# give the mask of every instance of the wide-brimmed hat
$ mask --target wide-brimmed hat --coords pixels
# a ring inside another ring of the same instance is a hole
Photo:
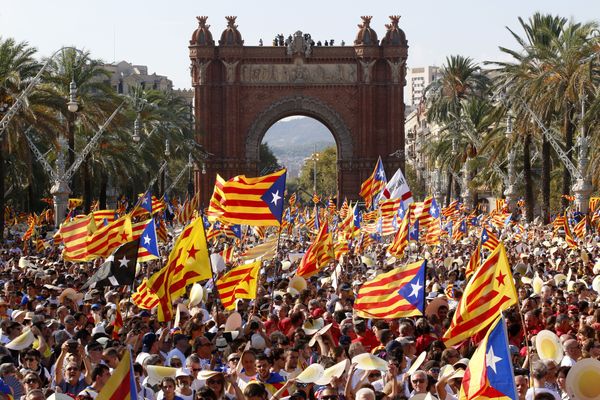
[[[311,347],[315,345],[316,341],[318,336],[322,336],[323,335],[331,328],[333,324],[331,323],[329,323],[318,330],[311,338],[309,342],[309,347]]]
[[[321,379],[324,373],[324,369],[323,366],[317,363],[315,363],[310,365],[299,374],[295,379],[297,382],[304,383],[314,383]]]
[[[319,331],[319,330],[325,326],[324,321],[322,317],[319,318],[306,320],[302,326],[302,328],[307,335],[312,335]]]
[[[350,364],[349,359],[344,359],[344,360],[324,370],[324,371],[320,379],[318,379],[315,383],[323,386],[327,385],[331,382],[333,378],[340,378],[344,373]]]
[[[566,380],[566,385],[567,393],[573,398],[580,400],[596,400],[600,398],[600,385],[598,384],[600,381],[600,361],[592,358],[587,358],[578,361],[572,366],[567,375]]]
[[[547,330],[542,330],[536,335],[535,340],[535,344],[537,353],[541,360],[553,360],[559,365],[563,357],[563,347],[558,337],[554,332]]]
[[[307,283],[305,279],[303,277],[299,276],[293,276],[295,277],[291,278],[288,284],[288,287],[291,288],[295,289],[296,291],[301,292],[307,288]]]
[[[188,306],[192,307],[198,304],[203,300],[204,292],[203,287],[198,283],[194,283],[190,291]]]
[[[168,377],[175,378],[177,370],[177,368],[154,365],[149,365],[146,367],[147,373],[148,383],[153,386],[161,383],[163,378]]]
[[[34,335],[29,329],[8,343],[5,347],[11,350],[19,351],[28,348],[32,344],[35,339]]]
[[[441,306],[446,306],[444,307],[449,308],[448,300],[444,297],[437,297],[429,303],[426,308],[425,313],[427,317],[431,317],[433,315],[437,315],[438,311]]]
[[[71,300],[75,303],[79,303],[83,300],[84,294],[76,291],[75,289],[71,288],[67,288],[62,291],[62,292],[58,297],[58,299],[59,303],[63,303],[65,299],[65,298],[69,298]]]
[[[355,364],[357,369],[366,370],[375,370],[386,371],[388,366],[387,362],[380,358],[376,356],[369,353],[364,353],[356,356],[351,359],[352,363]]]
[[[411,365],[407,372],[408,375],[410,375],[418,369],[422,364],[426,357],[427,353],[427,351],[423,351],[415,360]]]
[[[204,381],[209,379],[217,375],[222,374],[224,374],[222,372],[209,370],[202,370],[201,372],[200,370],[197,376],[197,379],[200,380]]]
[[[240,313],[236,312],[232,312],[228,317],[225,323],[225,331],[236,331],[237,329],[241,328],[242,324],[242,318]]]

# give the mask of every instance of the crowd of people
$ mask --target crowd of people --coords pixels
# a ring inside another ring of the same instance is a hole
[[[237,300],[235,311],[222,309],[215,284],[204,282],[202,300],[190,305],[187,295],[177,300],[177,321],[158,322],[156,311],[138,308],[130,299],[132,287],[106,287],[80,290],[100,263],[74,263],[62,261],[59,248],[46,249],[42,254],[24,256],[19,240],[8,240],[0,249],[0,397],[18,400],[38,400],[49,398],[95,399],[127,351],[132,351],[137,399],[159,400],[232,399],[242,400],[315,399],[329,400],[422,399],[456,400],[476,344],[471,339],[448,349],[441,339],[449,324],[465,286],[465,269],[477,243],[475,234],[457,242],[446,236],[436,248],[414,243],[408,247],[405,261],[390,259],[383,243],[373,243],[361,254],[349,253],[307,280],[292,280],[298,260],[288,261],[290,254],[302,253],[310,242],[292,237],[282,238],[276,258],[264,261],[255,300]],[[598,237],[589,233],[576,251],[569,248],[562,239],[553,237],[551,226],[530,225],[520,241],[508,239],[504,242],[518,292],[519,304],[504,311],[518,399],[576,399],[566,386],[569,370],[585,359],[600,359],[600,302],[592,279],[600,273]],[[409,261],[428,258],[425,316],[374,320],[357,317],[352,306],[361,285],[373,277]],[[559,337],[561,353],[553,360],[536,354],[535,336],[545,329]],[[164,265],[169,247],[163,248],[163,259],[142,264],[137,277],[149,276]],[[123,328],[114,327],[118,308],[123,320]]]

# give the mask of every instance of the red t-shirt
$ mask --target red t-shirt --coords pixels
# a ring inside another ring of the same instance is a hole
[[[358,342],[362,344],[366,351],[370,353],[372,349],[380,345],[380,344],[375,335],[370,329],[366,329],[364,333],[361,335],[357,333],[356,339],[352,340],[352,343],[356,343]]]

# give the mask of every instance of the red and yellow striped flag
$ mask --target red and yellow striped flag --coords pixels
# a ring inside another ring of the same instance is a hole
[[[113,322],[113,327],[112,336],[113,340],[118,340],[119,338],[119,333],[123,326],[124,325],[122,315],[120,311],[119,306],[117,306],[115,314],[115,318]]]
[[[132,294],[131,297],[132,302],[140,308],[148,310],[155,308],[159,303],[159,298],[154,293],[150,292],[147,283],[147,278],[144,278],[142,282],[138,287],[135,293]]]
[[[517,294],[512,275],[511,269],[505,251],[504,245],[500,243],[496,249],[475,272],[471,278],[458,305],[450,326],[443,336],[446,347],[453,346],[486,329],[496,319],[500,312],[517,303]]]
[[[334,254],[332,236],[329,232],[327,222],[323,222],[318,234],[313,243],[309,247],[304,255],[296,272],[296,275],[306,278],[312,276],[334,259],[335,255]]]
[[[238,266],[232,269],[216,281],[217,288],[223,307],[228,310],[234,309],[236,299],[256,299],[258,275],[261,267],[261,259],[251,263]]]
[[[481,261],[481,240],[474,250],[471,256],[468,264],[465,270],[465,274],[467,281],[475,271],[479,268]]]
[[[91,260],[100,257],[107,257],[114,252],[116,248],[123,244],[133,240],[133,231],[131,219],[130,215],[127,215],[102,227],[88,237],[86,242],[87,250],[86,260]]]
[[[97,230],[92,215],[87,216],[83,216],[62,224],[57,234],[61,239],[64,244],[63,257],[64,260],[73,261],[83,261],[87,260],[87,237]]]
[[[120,361],[118,365],[114,370],[111,375],[98,394],[95,400],[133,400],[137,399],[137,387],[135,383],[135,379],[131,355],[131,351],[127,349],[123,357]]]
[[[573,237],[571,233],[568,221],[568,219],[565,214],[563,221],[563,226],[565,234],[565,240],[570,249],[575,249],[578,247],[577,243]]]
[[[583,217],[573,228],[573,232],[578,238],[583,240],[585,238],[587,222],[587,217]]]
[[[408,245],[409,228],[408,223],[409,217],[409,213],[407,212],[394,238],[387,251],[389,253],[397,258],[401,258],[404,253],[404,251]]]

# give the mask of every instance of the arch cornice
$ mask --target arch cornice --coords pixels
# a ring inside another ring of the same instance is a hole
[[[299,96],[290,96],[275,102],[257,116],[247,132],[246,139],[246,162],[257,162],[259,159],[259,145],[267,130],[276,122],[283,118],[293,115],[302,115],[312,117],[323,123],[332,133],[335,139],[338,150],[338,160],[351,160],[353,156],[353,143],[352,134],[339,114],[327,104],[313,97]]]

